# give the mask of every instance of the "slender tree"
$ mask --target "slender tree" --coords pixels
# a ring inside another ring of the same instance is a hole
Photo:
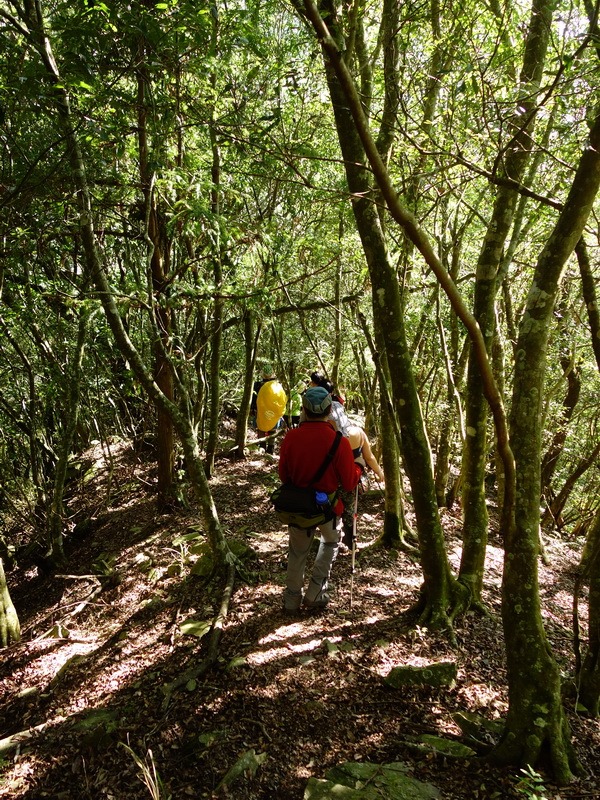
[[[511,435],[517,466],[517,490],[513,523],[505,529],[505,565],[503,579],[503,616],[506,645],[509,687],[509,708],[504,734],[494,753],[494,760],[511,763],[537,764],[548,752],[556,779],[562,783],[567,782],[578,768],[562,703],[560,672],[548,646],[541,615],[537,564],[538,542],[542,403],[549,331],[560,281],[567,260],[573,252],[582,233],[600,185],[600,114],[596,114],[590,129],[589,143],[582,154],[567,198],[550,237],[539,256],[519,331],[511,413]]]
[[[373,313],[378,318],[384,338],[386,359],[389,367],[395,415],[400,423],[403,462],[410,482],[417,521],[421,563],[423,569],[425,606],[421,619],[433,626],[447,624],[452,615],[464,608],[464,599],[452,575],[445,548],[444,539],[437,508],[431,454],[407,344],[402,301],[397,275],[391,261],[378,209],[373,200],[373,185],[368,171],[366,148],[373,167],[373,158],[387,176],[386,169],[375,142],[371,139],[366,118],[348,66],[343,55],[347,47],[338,10],[331,2],[321,6],[328,23],[326,27],[319,11],[311,0],[307,0],[302,10],[311,22],[323,47],[324,63],[349,190],[353,199],[352,208],[369,269],[373,290]],[[379,189],[387,199],[385,188],[379,181]]]
[[[578,632],[577,607],[578,593],[581,586],[587,583],[589,587],[589,606],[587,646],[583,661],[578,650],[576,652],[577,658],[576,671],[577,699],[593,717],[598,717],[600,713],[600,513],[597,513],[588,531],[579,569],[578,579],[575,586],[575,625]]]
[[[77,337],[66,379],[66,396],[63,402],[63,416],[62,421],[63,433],[60,444],[47,517],[49,557],[55,566],[63,566],[68,562],[64,550],[64,495],[68,465],[75,439],[81,404],[82,376],[82,365],[92,311],[91,304],[84,302],[80,304]]]
[[[469,587],[475,600],[481,602],[487,536],[488,520],[485,492],[485,472],[488,460],[487,428],[488,412],[476,356],[472,351],[469,360],[466,389],[466,435],[462,467],[463,543],[459,579]],[[532,146],[539,94],[550,33],[554,3],[546,0],[534,0],[524,47],[523,63],[519,80],[515,109],[507,127],[508,143],[503,144],[497,159],[497,173],[500,178],[508,177],[517,184],[522,184]],[[501,186],[496,189],[496,195],[477,264],[474,294],[474,315],[478,322],[489,353],[495,333],[496,318],[495,307],[497,280],[505,247],[515,216],[519,196],[515,188]]]
[[[151,152],[161,152],[158,143],[150,144],[148,120],[152,103],[153,87],[147,60],[153,56],[151,46],[142,33],[137,37],[136,48],[135,73],[137,86],[137,117],[138,159],[141,185],[143,196],[143,221],[147,250],[149,279],[155,301],[152,311],[155,331],[154,344],[154,379],[161,392],[172,402],[174,401],[174,382],[170,363],[167,355],[170,340],[173,334],[173,309],[167,301],[169,282],[171,238],[168,234],[164,209],[160,209],[156,189],[156,164],[151,164]],[[174,444],[173,423],[171,417],[159,404],[156,409],[157,496],[159,509],[164,511],[173,504],[175,497],[174,474]]]

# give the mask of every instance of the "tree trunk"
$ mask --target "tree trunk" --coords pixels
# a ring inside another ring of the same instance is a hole
[[[340,380],[339,369],[342,350],[342,317],[341,294],[342,266],[342,261],[341,256],[338,256],[336,266],[334,288],[334,308],[332,311],[334,318],[334,345],[333,360],[331,372],[331,380],[336,392],[340,389]],[[343,234],[343,215],[339,227],[339,237],[341,242]],[[291,392],[287,392],[289,397]]]
[[[488,410],[482,387],[481,377],[477,359],[473,352],[469,359],[466,388],[466,436],[463,457],[463,543],[459,579],[469,587],[476,602],[481,603],[484,567],[488,530],[488,516],[485,492],[485,473],[489,455],[487,436]],[[553,5],[547,0],[534,0],[532,9],[521,74],[517,108],[508,124],[512,138],[506,149],[507,154],[501,168],[501,174],[521,183],[531,148],[538,92],[549,39]],[[517,208],[518,193],[512,189],[503,187],[498,190],[477,265],[473,313],[479,324],[489,354],[495,331],[495,301],[497,289],[496,279],[502,262],[503,252]]]
[[[256,359],[261,327],[260,322],[257,322],[255,312],[251,309],[247,309],[244,315],[245,368],[243,378],[243,392],[236,422],[236,432],[234,458],[242,460],[245,456],[245,449],[254,378]]]
[[[423,570],[425,607],[420,622],[432,627],[448,625],[451,617],[461,606],[457,584],[452,575],[446,552],[443,532],[438,514],[430,449],[426,433],[406,339],[400,290],[397,277],[389,256],[377,207],[372,201],[373,189],[366,163],[365,152],[332,60],[324,49],[325,68],[349,190],[353,198],[352,208],[372,282],[373,314],[382,331],[391,381],[394,409],[400,425],[405,470],[410,482],[417,521],[421,565]],[[328,23],[338,42],[336,59],[345,48],[336,19],[336,8],[327,3]],[[313,5],[311,12],[318,13]]]
[[[157,505],[160,512],[172,508],[176,501],[176,493],[174,469],[175,459],[173,422],[169,414],[159,404],[156,408],[157,482]],[[166,351],[171,338],[172,322],[172,312],[168,305],[159,303],[156,310],[156,318],[159,335],[154,344],[154,379],[162,394],[171,402],[175,401],[172,367]],[[151,261],[152,282],[156,299],[164,294],[167,282],[161,246],[154,245]],[[155,241],[162,239],[157,230],[159,225],[157,210],[152,207],[149,237]]]
[[[577,675],[578,693],[578,700],[586,709],[591,716],[596,717],[600,716],[600,513],[597,513],[594,521],[589,530],[580,566],[582,581],[589,583],[588,612],[588,644],[586,653]]]
[[[18,617],[10,596],[4,571],[2,559],[0,557],[0,646],[7,647],[9,644],[19,642],[21,637],[20,625]]]
[[[0,324],[4,335],[20,358],[27,377],[29,389],[29,401],[27,405],[29,420],[26,428],[29,444],[29,466],[35,501],[33,506],[32,515],[35,527],[41,532],[45,531],[46,519],[46,509],[47,497],[45,487],[45,478],[41,455],[39,430],[40,422],[40,413],[38,395],[35,376],[31,362],[19,344],[10,332],[3,320],[0,316]]]
[[[557,783],[566,783],[579,768],[570,740],[569,731],[562,704],[560,673],[547,642],[541,615],[537,568],[538,554],[541,424],[547,347],[554,306],[564,265],[576,246],[591,210],[600,185],[600,114],[597,114],[590,132],[590,143],[582,155],[567,199],[551,235],[538,260],[519,332],[517,344],[511,420],[511,433],[517,470],[517,488],[512,523],[505,530],[505,552],[502,611],[506,644],[509,691],[509,710],[503,737],[491,755],[495,762],[538,766],[548,757]],[[510,519],[509,510],[504,508],[504,519]]]
[[[140,179],[144,198],[145,233],[148,247],[150,281],[152,288],[153,301],[152,314],[156,333],[153,343],[154,365],[154,380],[161,391],[170,401],[174,401],[174,387],[171,366],[167,356],[172,328],[172,310],[167,302],[160,302],[160,298],[165,296],[168,284],[167,269],[169,245],[164,223],[156,206],[154,187],[154,177],[150,164],[147,122],[147,96],[150,91],[150,81],[146,61],[146,46],[141,38],[138,42],[138,56],[136,66],[137,85],[138,147]],[[159,511],[172,507],[175,497],[174,474],[174,444],[173,423],[168,413],[158,404],[156,411],[157,501]]]
[[[435,488],[438,507],[442,507],[446,505],[448,487],[450,480],[450,473],[451,455],[456,421],[458,421],[460,440],[464,443],[464,417],[459,390],[464,376],[464,360],[457,357],[456,352],[452,355],[448,350],[444,328],[439,312],[439,302],[437,302],[437,322],[446,370],[446,400],[445,407],[442,412],[440,430],[436,455],[435,476]]]
[[[415,550],[414,545],[407,542],[406,537],[413,533],[406,520],[405,509],[405,502],[400,465],[401,454],[400,447],[400,432],[394,414],[389,391],[390,381],[386,362],[379,354],[385,351],[385,342],[381,330],[376,326],[377,349],[375,348],[369,334],[365,319],[361,316],[361,324],[375,364],[380,388],[380,422],[381,438],[386,444],[382,451],[381,462],[385,477],[385,501],[383,529],[378,541],[387,549],[398,548]]]
[[[213,328],[211,336],[211,343],[208,391],[210,400],[210,407],[208,417],[208,436],[205,457],[205,469],[207,477],[211,477],[214,470],[214,464],[219,438],[219,425],[221,413],[221,399],[220,374],[222,343],[222,332],[223,300],[216,299],[213,308]],[[215,280],[219,280],[219,288],[221,283],[221,272],[220,267],[215,269]]]
[[[60,445],[54,481],[53,492],[49,508],[47,521],[49,545],[49,558],[55,566],[64,566],[67,562],[63,545],[63,527],[64,511],[63,504],[64,490],[69,458],[78,422],[82,362],[86,341],[90,316],[90,310],[83,304],[80,309],[80,314],[76,346],[72,359],[72,367],[66,376],[66,401],[64,405],[64,432]]]
[[[596,717],[600,716],[600,512],[597,513],[588,531],[581,568],[589,584],[588,603],[588,645],[586,654],[577,672],[577,680],[579,692],[579,700],[592,716]],[[600,315],[598,308],[595,281],[583,237],[577,244],[576,251],[582,282],[583,294],[587,310],[593,349],[598,369],[600,370]],[[577,586],[576,588],[575,605],[577,602]]]
[[[561,527],[560,517],[566,503],[578,480],[596,461],[600,453],[600,441],[590,453],[579,461],[567,478],[563,486],[551,503],[545,512],[542,520],[543,526],[549,526],[551,520],[556,527]]]
[[[366,368],[365,359],[363,348],[359,347],[353,342],[352,347],[354,357],[354,361],[358,376],[358,389],[364,411],[364,424],[365,430],[369,430],[376,412],[373,387],[376,385],[370,381]]]
[[[503,340],[499,333],[499,326],[496,324],[496,335],[492,344],[492,357],[495,375],[499,390],[503,395],[505,384],[504,349]],[[503,463],[496,447],[494,450],[494,456],[496,487],[496,503],[498,509],[503,507],[505,491],[505,476]]]
[[[381,462],[385,477],[385,501],[383,529],[378,541],[387,549],[404,549],[415,550],[415,545],[407,541],[407,537],[414,535],[406,519],[405,510],[405,498],[402,483],[402,474],[400,468],[400,453],[390,413],[387,409],[386,405],[382,404],[381,411],[381,437],[386,444],[382,451]]]
[[[224,303],[222,298],[223,264],[226,256],[223,245],[221,210],[221,155],[214,118],[216,110],[211,106],[211,119],[209,125],[212,161],[211,168],[211,212],[214,220],[213,269],[215,292],[211,337],[209,386],[210,408],[208,420],[208,435],[205,458],[205,472],[210,479],[214,469],[214,462],[218,444],[221,407],[220,368],[221,364],[223,311]],[[218,4],[212,5],[211,22],[211,35],[210,56],[213,63],[217,63],[220,31],[220,22]],[[213,68],[210,78],[211,87],[216,94],[217,73]]]
[[[551,481],[567,437],[568,424],[572,417],[580,395],[581,385],[581,377],[579,368],[573,362],[573,358],[564,355],[561,359],[561,365],[567,381],[567,391],[562,404],[562,412],[551,442],[542,460],[541,471],[541,493],[543,497],[549,494]]]
[[[598,370],[600,370],[600,312],[598,304],[596,288],[596,281],[590,263],[586,245],[582,237],[576,246],[576,252],[581,278],[583,295],[588,316],[592,346]]]

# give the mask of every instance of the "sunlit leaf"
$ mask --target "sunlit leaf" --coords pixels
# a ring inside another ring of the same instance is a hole
[[[179,628],[182,634],[187,635],[192,635],[200,638],[210,631],[212,623],[210,620],[193,620],[189,619],[180,624]]]

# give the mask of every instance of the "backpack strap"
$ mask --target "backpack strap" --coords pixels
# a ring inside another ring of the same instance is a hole
[[[325,472],[332,460],[339,446],[342,435],[342,431],[336,431],[335,438],[323,462],[308,485],[310,486],[319,481]]]

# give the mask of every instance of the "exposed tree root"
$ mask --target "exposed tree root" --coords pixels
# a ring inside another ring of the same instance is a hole
[[[549,773],[557,784],[563,786],[571,782],[575,776],[582,776],[584,772],[572,745],[568,724],[561,706],[548,713],[547,718],[539,718],[527,729],[521,724],[512,725],[508,720],[500,741],[482,761],[497,766],[512,766],[540,768]],[[542,727],[541,722],[547,723]]]
[[[23,730],[13,734],[0,740],[0,757],[4,757],[6,754],[15,749],[19,749],[22,744],[24,744],[36,734],[52,723],[49,722],[45,722],[34,727]]]
[[[380,537],[367,546],[361,549],[361,554],[378,550],[384,550],[388,552],[395,550],[403,552],[414,558],[418,558],[419,552],[418,547],[411,544],[402,536],[394,545],[390,545],[384,541],[382,537]]]
[[[455,619],[465,613],[471,607],[471,593],[468,588],[453,579],[450,590],[450,598],[440,597],[432,598],[428,596],[425,586],[421,587],[419,600],[411,610],[418,614],[417,626],[432,629],[430,630],[446,631],[453,646],[457,648],[458,644],[453,629]]]
[[[484,616],[488,617],[492,616],[489,610],[481,599],[480,592],[475,582],[468,580],[466,580],[464,575],[459,575],[457,582],[460,587],[468,593],[468,603],[466,607],[459,610],[459,613],[466,613],[466,611],[471,610],[476,612]]]

